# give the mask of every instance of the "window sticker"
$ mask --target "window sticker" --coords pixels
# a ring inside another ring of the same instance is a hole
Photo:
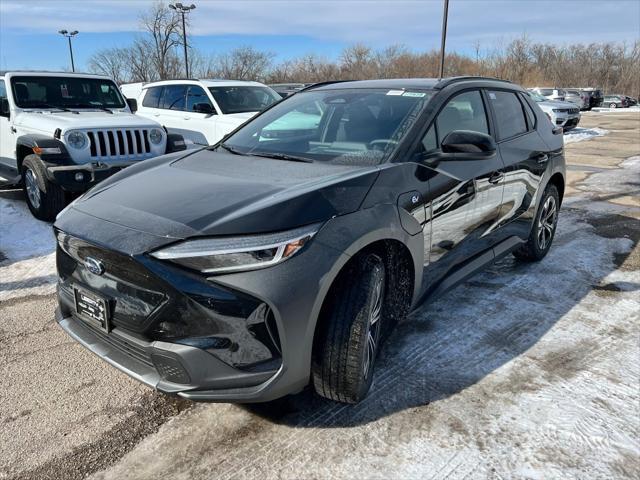
[[[490,99],[494,100],[496,99],[496,95],[492,92],[489,92],[489,95]]]
[[[423,92],[405,92],[403,95],[403,96],[408,97],[424,97],[426,94]]]
[[[387,95],[400,96],[404,94],[405,92],[402,90],[390,90],[385,94]]]
[[[66,84],[61,84],[60,86],[62,99],[63,98],[70,98],[69,91],[68,93],[68,88]]]

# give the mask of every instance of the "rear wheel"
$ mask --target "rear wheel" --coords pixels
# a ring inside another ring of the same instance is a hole
[[[550,249],[555,233],[558,217],[559,208],[560,204],[558,191],[555,185],[548,185],[543,195],[528,241],[522,246],[514,252],[514,256],[519,259],[527,261],[538,261],[544,258]]]
[[[320,395],[333,400],[346,403],[356,403],[364,399],[369,389],[373,378],[374,364],[379,348],[384,319],[384,302],[386,285],[384,264],[381,258],[374,254],[368,254],[354,260],[340,276],[331,290],[329,299],[320,320],[322,324],[314,346],[312,369],[312,379],[316,392]]]
[[[610,106],[610,108],[617,108],[617,104],[616,103],[612,103],[608,106]]]
[[[65,193],[60,186],[51,182],[47,179],[45,170],[39,157],[35,155],[29,155],[24,160],[22,167],[22,175],[23,187],[27,204],[30,210],[35,217],[44,221],[53,221],[58,213],[65,207]]]

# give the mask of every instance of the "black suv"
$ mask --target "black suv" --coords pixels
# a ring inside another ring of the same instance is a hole
[[[354,403],[364,399],[371,384],[375,357],[394,324],[427,299],[437,296],[495,260],[510,253],[525,261],[542,260],[552,244],[564,189],[565,169],[562,135],[521,87],[508,82],[475,77],[337,82],[311,86],[272,106],[212,147],[167,155],[132,166],[101,183],[67,208],[56,221],[59,308],[56,321],[75,339],[114,366],[158,390],[195,400],[246,402],[270,400],[302,389],[311,382],[318,394],[336,401]]]

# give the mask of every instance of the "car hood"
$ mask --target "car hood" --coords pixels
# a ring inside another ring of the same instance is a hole
[[[377,176],[378,166],[359,167],[321,163],[304,163],[230,154],[203,149],[176,160],[159,158],[128,168],[94,188],[72,206],[58,222],[68,223],[64,217],[76,210],[109,222],[157,236],[178,239],[201,235],[221,235],[248,234],[280,231],[321,221],[357,210]]]
[[[127,128],[154,127],[160,126],[157,122],[134,115],[128,112],[114,111],[113,115],[106,112],[82,111],[78,113],[53,111],[29,111],[22,112],[16,116],[15,125],[26,129],[37,130],[44,132],[52,133],[59,128],[64,132],[73,129],[87,130],[92,129]]]
[[[576,104],[571,102],[564,101],[560,101],[550,100],[549,101],[539,102],[540,107],[541,106],[545,106],[549,108],[576,108]]]

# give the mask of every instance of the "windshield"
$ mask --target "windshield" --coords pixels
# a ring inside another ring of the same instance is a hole
[[[277,155],[295,157],[304,160],[319,161],[355,165],[377,165],[387,160],[395,148],[414,124],[419,115],[432,96],[433,92],[378,89],[354,89],[332,90],[302,92],[288,98],[247,124],[224,142],[223,146],[237,153],[270,156]]]
[[[270,88],[257,86],[219,86],[217,87],[209,87],[210,91],[217,103],[223,114],[229,114],[251,112],[260,112],[282,98]]]
[[[11,85],[16,105],[21,108],[124,108],[125,104],[115,84],[110,80],[93,78],[69,77],[20,76],[11,78]]]

